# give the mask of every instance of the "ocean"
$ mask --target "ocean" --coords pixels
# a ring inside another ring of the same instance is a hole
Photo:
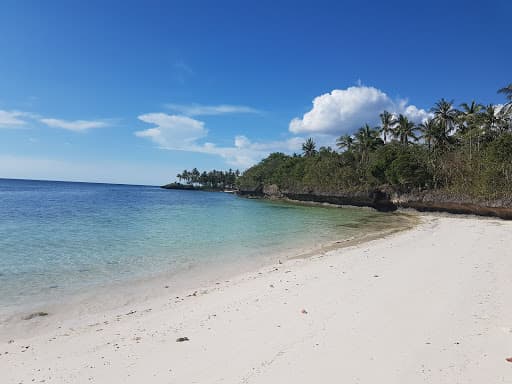
[[[0,179],[0,314],[53,301],[100,287],[166,275],[171,282],[185,272],[202,271],[222,265],[262,265],[273,258],[294,256],[306,250],[315,250],[328,243],[353,237],[382,225],[389,225],[392,215],[380,213],[367,209],[306,206],[241,198],[231,194],[194,191],[165,190],[158,187],[65,182]]]

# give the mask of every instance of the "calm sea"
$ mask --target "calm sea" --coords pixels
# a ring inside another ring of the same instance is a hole
[[[168,273],[175,276],[200,266],[261,261],[273,254],[292,254],[304,249],[312,249],[324,243],[353,236],[358,232],[365,231],[366,224],[389,220],[381,214],[365,209],[344,209],[304,206],[245,199],[224,193],[166,190],[157,187],[0,179],[0,311],[55,299],[61,295],[84,291],[95,287]]]

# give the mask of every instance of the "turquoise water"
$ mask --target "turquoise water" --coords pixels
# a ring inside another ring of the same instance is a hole
[[[82,292],[88,288],[166,273],[178,275],[181,271],[223,263],[263,260],[271,254],[281,252],[296,253],[297,249],[314,248],[325,242],[348,237],[365,230],[364,223],[386,220],[381,214],[365,209],[341,209],[300,206],[239,198],[231,194],[188,191],[164,190],[156,187],[0,179],[0,310],[57,298],[63,294]]]

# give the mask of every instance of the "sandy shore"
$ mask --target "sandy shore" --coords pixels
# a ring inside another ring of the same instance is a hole
[[[413,229],[352,247],[335,250],[306,259],[294,259],[203,288],[179,294],[149,298],[144,302],[117,310],[57,322],[51,315],[26,321],[28,326],[38,330],[0,343],[0,382],[5,383],[142,383],[512,383],[512,364],[506,361],[512,354],[512,222],[489,219],[429,215],[421,217],[422,223]],[[189,341],[177,342],[179,337],[186,337]]]

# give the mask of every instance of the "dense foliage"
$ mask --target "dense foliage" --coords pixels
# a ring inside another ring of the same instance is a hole
[[[303,144],[303,154],[290,156],[282,153],[273,153],[256,165],[246,171],[239,179],[241,189],[253,189],[263,185],[275,184],[283,190],[316,192],[361,191],[377,187],[387,186],[402,192],[428,190],[442,190],[473,198],[490,199],[512,196],[512,84],[498,91],[507,97],[507,104],[484,106],[475,102],[462,104],[456,109],[453,102],[441,98],[431,110],[431,117],[420,124],[415,124],[404,115],[397,116],[385,111],[380,115],[381,125],[374,128],[366,124],[354,134],[340,136],[336,142],[339,152],[329,147],[322,147],[317,150],[315,142],[310,138]]]

